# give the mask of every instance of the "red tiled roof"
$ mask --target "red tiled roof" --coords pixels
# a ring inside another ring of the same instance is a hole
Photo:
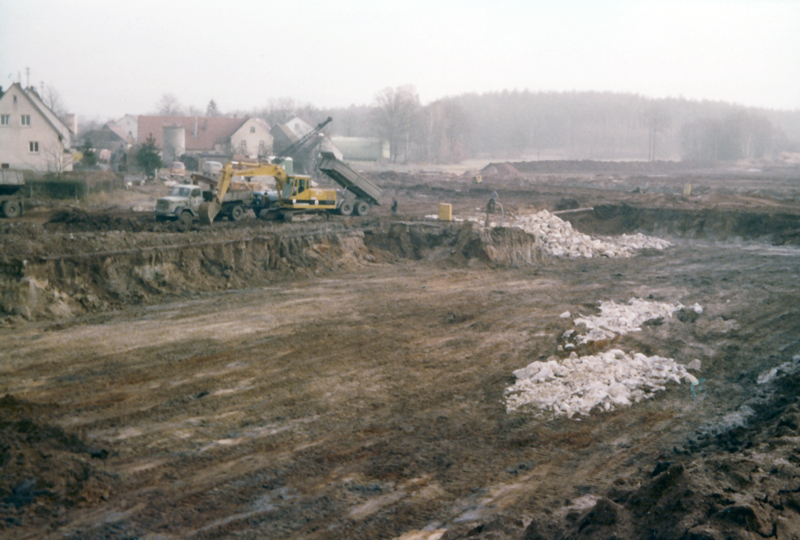
[[[155,140],[155,146],[162,149],[163,137],[163,127],[179,125],[185,128],[185,151],[213,151],[216,144],[228,144],[232,134],[243,125],[247,118],[239,117],[188,117],[166,116],[138,116],[138,143],[144,143],[151,134]],[[195,137],[195,124],[197,128],[197,134]]]

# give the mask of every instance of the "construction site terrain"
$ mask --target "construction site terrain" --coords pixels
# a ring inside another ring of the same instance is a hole
[[[0,222],[0,537],[13,539],[197,538],[473,540],[800,538],[800,167],[757,164],[734,168],[708,168],[672,163],[529,162],[496,163],[469,173],[373,170],[368,174],[389,198],[366,217],[312,216],[287,223],[250,219],[191,225],[157,222],[151,210],[165,186],[139,186],[80,202],[31,201],[25,216]],[[633,374],[606,388],[592,379],[579,390],[564,365],[628,365],[633,357],[673,368],[657,384],[643,375],[637,390]],[[566,407],[566,398],[541,399],[546,384],[558,384],[587,408]],[[631,320],[597,323],[601,305],[632,313]],[[635,306],[666,306],[663,314],[635,319]],[[454,222],[437,221],[440,203],[452,204]],[[531,392],[514,394],[525,375]],[[590,387],[601,392],[596,403],[587,401]],[[498,203],[488,216],[485,209],[494,192]]]

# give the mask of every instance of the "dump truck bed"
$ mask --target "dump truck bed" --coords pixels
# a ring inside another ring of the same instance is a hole
[[[5,169],[0,169],[0,194],[5,195],[10,195],[19,191],[24,185],[24,175],[21,171]]]
[[[367,199],[375,205],[380,205],[380,200],[383,194],[382,190],[369,180],[342,161],[338,159],[331,153],[327,152],[322,152],[322,159],[319,164],[319,169],[328,176],[344,188],[362,198]]]

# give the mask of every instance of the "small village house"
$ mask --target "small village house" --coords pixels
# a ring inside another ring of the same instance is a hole
[[[74,134],[65,122],[60,119],[42,100],[34,88],[24,88],[18,83],[14,83],[6,90],[0,89],[0,168],[5,168],[58,173],[72,170],[71,144]]]

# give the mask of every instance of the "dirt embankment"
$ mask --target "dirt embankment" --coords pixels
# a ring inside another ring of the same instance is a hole
[[[646,208],[621,204],[607,204],[594,207],[594,211],[563,215],[564,219],[569,220],[577,229],[592,230],[599,234],[615,234],[637,232],[659,236],[721,240],[725,241],[733,239],[765,241],[774,245],[800,245],[800,214],[780,211],[776,212],[710,209],[693,210],[684,208]]]
[[[0,270],[3,291],[0,297],[0,313],[32,319],[43,317],[63,317],[135,304],[148,304],[163,299],[221,290],[247,288],[288,279],[306,278],[335,271],[347,270],[379,260],[435,260],[445,264],[458,266],[476,263],[507,266],[535,265],[541,253],[534,237],[515,229],[484,229],[472,224],[383,224],[378,220],[356,228],[337,226],[288,227],[276,233],[259,227],[215,231],[203,229],[182,233],[131,234],[120,232],[42,234],[37,226],[17,227],[13,247],[7,235]]]

